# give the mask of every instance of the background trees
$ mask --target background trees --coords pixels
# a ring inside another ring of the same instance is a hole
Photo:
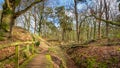
[[[115,0],[84,0],[86,1],[80,0],[71,0],[67,3],[62,4],[65,1],[61,1],[61,3],[57,2],[57,0],[51,2],[50,0],[43,1],[41,0],[34,1],[32,0],[26,1],[28,0],[14,0],[16,1],[9,0],[5,0],[5,2],[3,6],[3,9],[1,21],[1,31],[10,31],[11,34],[12,28],[9,27],[13,27],[14,21],[16,22],[15,24],[16,26],[20,26],[24,28],[33,33],[41,35],[42,37],[54,39],[62,41],[76,41],[82,43],[89,40],[96,39],[108,38],[119,37],[119,28],[120,24],[119,17],[120,17],[119,12],[119,2],[118,2]],[[67,2],[66,0],[65,2]]]
[[[23,4],[23,1],[21,0],[4,0],[3,9],[1,18],[1,22],[0,27],[1,25],[1,30],[8,31],[9,31],[10,35],[11,35],[13,24],[14,26],[14,22],[17,17],[24,13],[28,10],[33,6],[38,3],[42,2],[42,0],[38,0],[33,2],[32,1],[28,1],[29,3],[32,2],[30,5],[19,11],[16,11],[16,10],[18,6],[22,7],[20,5],[22,1]]]

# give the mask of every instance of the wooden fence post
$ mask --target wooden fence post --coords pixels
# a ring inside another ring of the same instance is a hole
[[[32,52],[33,56],[35,52],[35,47],[33,43],[32,45]]]
[[[15,68],[19,68],[19,46],[17,44],[15,47]]]

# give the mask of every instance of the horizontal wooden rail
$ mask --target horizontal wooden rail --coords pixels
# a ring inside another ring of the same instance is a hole
[[[36,46],[34,46],[36,42],[34,41],[29,41],[25,42],[17,42],[9,44],[1,45],[0,46],[3,46],[1,47],[0,48],[0,50],[6,48],[13,46],[15,47],[15,54],[14,52],[15,58],[15,68],[19,68],[19,61],[20,57],[18,56],[21,54],[19,54],[21,50],[20,47],[22,45],[28,44],[26,45],[31,46],[32,46],[32,52],[34,56],[34,52],[35,48],[34,47]],[[6,60],[10,58],[4,58],[6,59],[1,59],[5,61]]]
[[[28,41],[26,42],[17,42],[8,44],[0,45],[0,50],[4,48],[5,48],[18,45],[29,44],[35,43],[35,41]]]

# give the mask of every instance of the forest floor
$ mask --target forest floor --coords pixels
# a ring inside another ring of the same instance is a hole
[[[84,68],[120,68],[120,42],[119,44],[120,40],[120,39],[116,39],[118,38],[114,39],[109,39],[109,42],[107,39],[103,39],[94,41],[91,41],[83,45],[78,46],[80,45],[78,45],[75,47],[69,48],[67,51],[68,55],[72,58],[79,67]]]
[[[49,42],[42,38],[36,36],[36,39],[40,41],[40,45],[36,50],[38,49],[39,51],[36,56],[32,59],[28,63],[25,68],[58,68],[120,68],[120,40],[119,38],[107,39],[92,40],[87,42],[83,44],[81,44],[67,43],[69,44],[63,43],[65,45],[61,45],[60,42],[56,41]],[[2,57],[7,57],[15,52],[15,47],[4,48],[2,47],[4,46],[8,46],[6,45],[11,43],[18,42],[32,41],[33,38],[30,33],[26,30],[22,28],[18,27],[14,27],[13,32],[12,38],[8,40],[7,38],[6,38],[1,41],[0,42],[0,48],[2,48],[4,49],[0,49],[0,55],[0,59],[4,58]],[[0,67],[1,68],[13,68],[14,64],[12,61],[12,63],[8,64],[10,63],[5,64],[7,63],[2,64],[0,61],[0,66],[2,65],[5,67]],[[12,59],[13,62],[15,59]]]

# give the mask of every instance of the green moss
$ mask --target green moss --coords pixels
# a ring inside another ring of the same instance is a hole
[[[107,63],[103,62],[99,63],[98,62],[98,67],[101,68],[108,68],[107,65]]]
[[[28,63],[29,62],[37,55],[34,55],[30,56],[23,64],[22,62],[22,66],[21,64],[19,68],[25,68],[25,67]]]
[[[21,0],[15,0],[15,6],[18,6]]]
[[[1,24],[1,28],[5,31],[7,31],[5,32],[9,31],[9,24],[8,24],[4,22]]]
[[[29,51],[33,54],[34,54],[36,49],[35,50],[34,44],[29,46]]]
[[[9,59],[4,60],[6,61],[1,61],[0,64],[0,68],[5,68],[6,63],[7,64],[15,63],[15,56],[11,57],[9,57]],[[13,64],[13,65],[14,65],[15,64]]]
[[[13,11],[9,9],[11,8],[9,8],[5,9],[7,10],[3,10],[3,13],[6,14],[13,14]]]
[[[1,31],[0,34],[0,36],[3,36],[4,34],[5,33]]]
[[[82,67],[89,68],[94,68],[98,65],[97,64],[95,57],[87,57],[86,59],[82,59],[79,57],[75,57],[77,58],[73,58],[75,59],[75,63],[78,63],[76,64]]]
[[[119,62],[119,58],[115,57],[112,57],[110,60],[111,64],[115,63],[113,64],[115,64]]]
[[[48,60],[47,64],[48,62],[47,68],[53,68],[52,60],[50,55],[46,55],[46,59]]]
[[[29,57],[31,54],[29,48],[29,46],[25,46],[27,47],[23,50],[23,54],[24,58],[29,58]]]
[[[87,68],[94,68],[96,64],[96,59],[92,58],[88,58],[87,61]]]
[[[48,49],[49,53],[55,54],[56,55],[61,58],[62,64],[61,63],[60,68],[67,68],[66,59],[64,54],[62,50],[57,46],[52,46],[54,47],[50,46],[52,47]]]
[[[0,41],[4,41],[5,39],[5,38],[0,36]]]

